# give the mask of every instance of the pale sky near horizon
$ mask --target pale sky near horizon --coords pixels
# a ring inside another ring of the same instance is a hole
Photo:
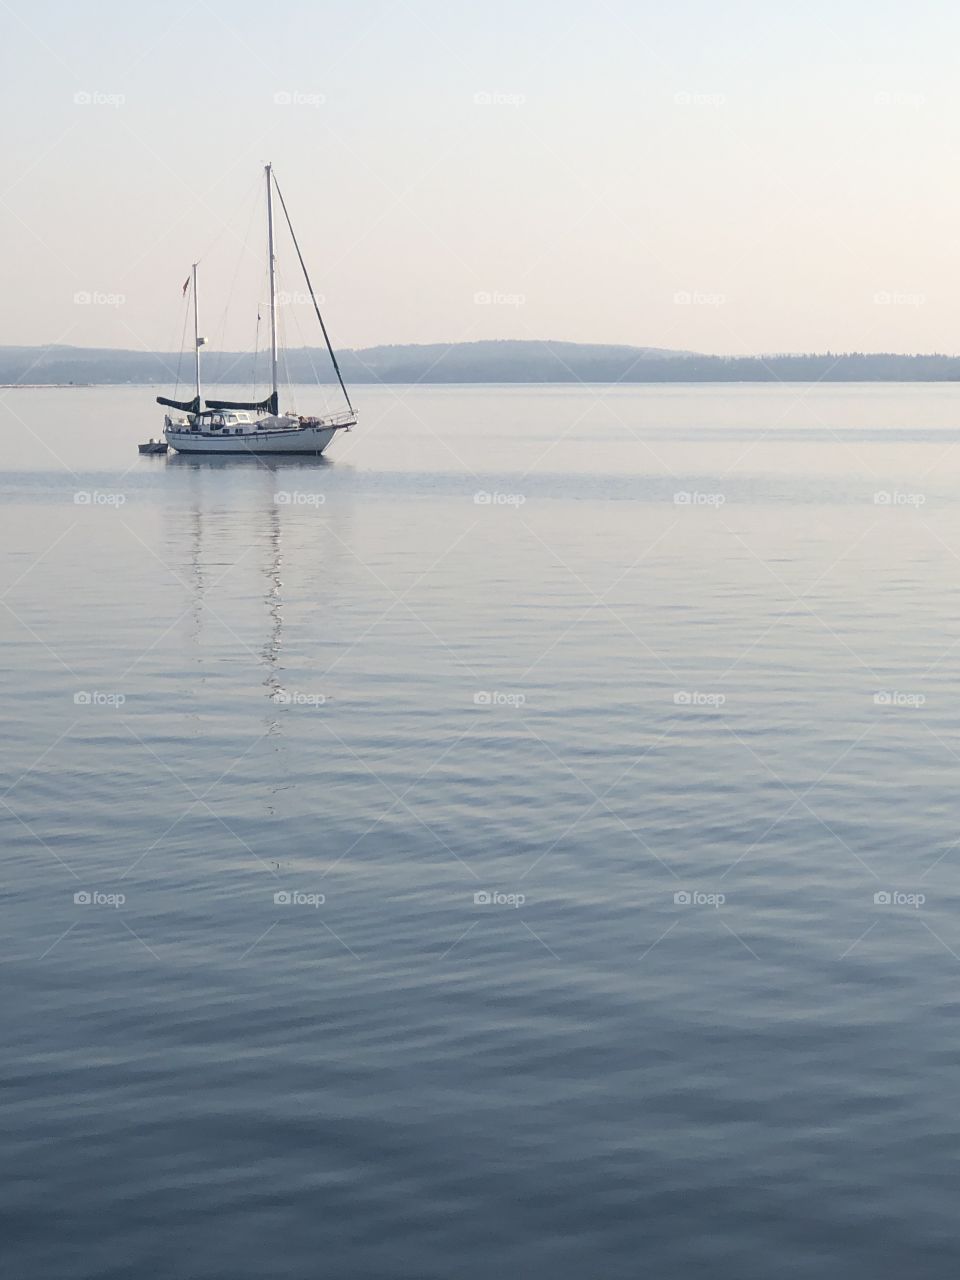
[[[214,349],[252,346],[264,275],[262,165],[273,161],[337,346],[528,337],[637,344],[725,353],[819,350],[960,351],[959,4],[946,2],[677,0],[672,4],[561,0],[404,0],[123,3],[3,0],[0,95],[6,124],[0,214],[3,242],[1,343],[177,349],[183,316],[180,288],[194,258],[201,255],[202,328]],[[288,344],[321,340],[305,306],[296,300],[283,311]],[[303,290],[287,244],[280,241],[281,288]]]

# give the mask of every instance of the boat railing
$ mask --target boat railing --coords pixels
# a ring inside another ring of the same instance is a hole
[[[319,419],[323,424],[333,426],[344,426],[353,425],[356,420],[356,414],[347,410],[336,414],[324,417]]]
[[[356,413],[347,410],[336,414],[323,416],[315,415],[305,415],[298,417],[301,427],[348,427],[356,424]]]

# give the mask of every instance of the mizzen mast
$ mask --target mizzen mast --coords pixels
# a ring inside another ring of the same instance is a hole
[[[278,358],[274,235],[272,189],[273,184],[272,173],[272,165],[268,163],[265,167],[265,173],[267,193],[267,213],[268,235],[270,333],[271,343],[271,380],[274,415],[278,412]]]
[[[193,299],[194,333],[195,363],[195,392],[199,412],[201,390],[200,379],[200,349],[204,341],[199,334],[199,322],[197,280],[197,263],[193,263],[191,267],[191,276]]]

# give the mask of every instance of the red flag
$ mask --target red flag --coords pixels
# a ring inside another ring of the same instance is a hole
[[[182,290],[182,296],[185,296],[190,283],[190,277],[188,276],[183,285]]]

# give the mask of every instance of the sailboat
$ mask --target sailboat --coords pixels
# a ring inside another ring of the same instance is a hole
[[[192,265],[190,279],[193,305],[195,393],[191,401],[179,401],[158,395],[158,404],[177,411],[179,416],[164,415],[164,436],[171,447],[182,453],[233,454],[322,454],[338,431],[351,429],[357,419],[336,358],[282,194],[270,164],[265,165],[269,293],[271,392],[264,400],[239,402],[203,399],[201,389],[200,351],[206,340],[200,337],[196,262]],[[345,410],[324,416],[303,416],[279,411],[276,265],[274,239],[274,190],[279,200],[346,406]]]

